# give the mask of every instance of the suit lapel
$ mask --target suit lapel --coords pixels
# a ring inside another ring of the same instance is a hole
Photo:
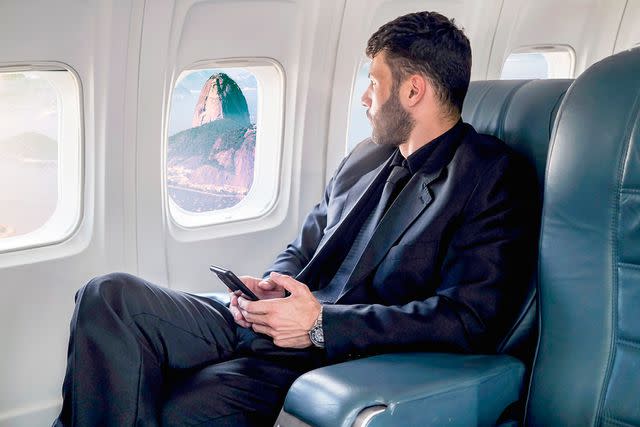
[[[423,166],[407,184],[380,222],[363,253],[338,300],[360,284],[365,283],[367,278],[383,259],[391,248],[411,225],[432,202],[433,194],[430,187],[441,175],[452,159],[457,148],[461,142],[470,132],[474,132],[470,126],[462,124],[448,140],[441,142]]]
[[[339,232],[352,224],[354,217],[358,216],[366,202],[372,191],[381,186],[383,181],[386,180],[388,174],[385,171],[394,156],[393,152],[386,161],[373,170],[363,176],[359,181],[360,185],[356,184],[349,192],[348,196],[345,201],[346,205],[356,195],[360,195],[352,207],[346,206],[347,212],[336,226],[331,229],[322,241],[316,250],[312,258],[301,272],[296,276],[297,280],[304,282],[310,273],[318,263],[321,263],[327,253],[337,244],[345,245],[345,242],[341,240],[343,233]]]
[[[418,173],[412,178],[388,210],[378,225],[356,267],[348,280],[341,297],[357,284],[362,282],[382,260],[389,250],[409,227],[432,202],[432,193],[428,187],[441,175],[443,168],[430,174]]]

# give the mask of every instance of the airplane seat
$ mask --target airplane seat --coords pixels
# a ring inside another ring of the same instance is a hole
[[[526,414],[526,425],[555,426],[567,425],[586,426],[640,426],[640,254],[640,47],[607,58],[593,65],[578,78],[568,92],[560,109],[552,138],[546,175],[539,256],[540,339],[534,363]]]
[[[463,107],[462,115],[464,120],[474,126],[477,132],[494,136],[504,141],[527,161],[535,170],[538,182],[540,207],[542,204],[545,172],[550,138],[558,108],[573,79],[552,79],[548,80],[505,80],[477,81],[471,83]],[[513,355],[530,366],[535,349],[537,330],[535,323],[537,311],[536,294],[537,278],[535,272],[529,284],[526,300],[517,321],[498,348],[498,352]]]
[[[534,276],[528,285],[528,295],[519,317],[497,350],[500,355],[470,355],[430,353],[403,353],[379,355],[317,369],[302,376],[292,385],[276,424],[282,427],[304,426],[401,425],[492,425],[509,419],[513,410],[521,418],[522,409],[518,409],[534,350],[536,337],[536,281]],[[462,112],[463,119],[475,127],[478,132],[493,135],[503,140],[528,160],[535,169],[541,184],[544,178],[550,136],[560,102],[573,80],[472,81]],[[531,196],[542,199],[542,185],[540,193]]]

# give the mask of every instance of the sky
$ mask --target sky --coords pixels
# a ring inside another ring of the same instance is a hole
[[[0,73],[0,141],[19,134],[32,132],[47,135],[55,141],[58,137],[58,124],[59,116],[58,95],[55,88],[41,71]],[[253,74],[242,68],[199,70],[183,73],[174,90],[170,108],[169,131],[170,136],[185,129],[190,128],[195,108],[201,89],[210,76],[218,72],[225,72],[238,83],[247,100],[251,122],[255,124],[257,107],[257,82]]]
[[[0,141],[15,135],[27,132],[33,132],[46,135],[55,140],[58,138],[58,98],[56,90],[50,82],[45,78],[41,72],[34,71],[32,72],[22,72],[0,73]]]
[[[351,102],[351,106],[349,122],[347,151],[350,151],[358,143],[371,135],[371,125],[366,115],[366,109],[362,104],[361,99],[362,95],[369,85],[369,77],[370,61],[364,60],[356,76]]]

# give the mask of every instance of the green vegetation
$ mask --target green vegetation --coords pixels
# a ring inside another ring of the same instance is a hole
[[[234,120],[225,118],[213,121],[197,127],[185,130],[170,137],[168,142],[169,156],[176,157],[204,156],[208,157],[214,144],[220,139],[220,143],[218,151],[223,151],[231,149],[236,150],[240,149],[245,142],[245,133],[255,126],[248,128],[240,125]],[[255,138],[247,138],[247,144],[255,144]]]

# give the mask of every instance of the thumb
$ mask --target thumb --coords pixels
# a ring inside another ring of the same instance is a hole
[[[270,280],[276,283],[281,286],[288,291],[293,295],[297,294],[300,290],[300,286],[303,285],[290,276],[279,274],[281,273],[272,272],[270,275]]]
[[[266,291],[270,291],[275,290],[278,286],[278,284],[274,281],[272,279],[268,278],[268,279],[261,280],[258,284],[259,288]]]

